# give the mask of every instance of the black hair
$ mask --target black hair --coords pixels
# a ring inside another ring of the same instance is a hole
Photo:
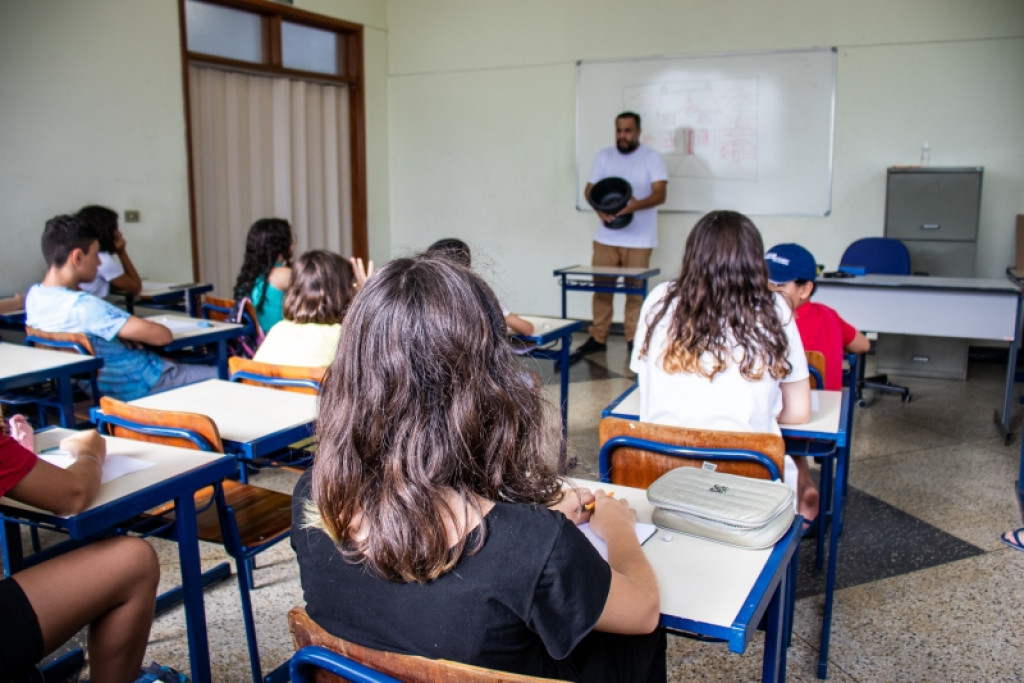
[[[62,268],[74,249],[80,249],[84,252],[88,252],[93,242],[99,239],[96,229],[79,217],[71,215],[57,215],[46,222],[41,241],[42,252],[48,267]]]
[[[640,115],[634,112],[630,111],[625,111],[616,116],[616,120],[627,118],[632,118],[636,124],[637,130],[642,130],[641,121]]]
[[[79,210],[77,216],[93,227],[96,231],[99,242],[99,251],[110,253],[115,252],[115,234],[118,228],[118,214],[113,210],[103,206],[95,205],[89,205]]]
[[[471,252],[469,246],[462,240],[455,238],[444,238],[435,242],[428,247],[425,254],[430,257],[443,257],[465,267],[471,267]]]

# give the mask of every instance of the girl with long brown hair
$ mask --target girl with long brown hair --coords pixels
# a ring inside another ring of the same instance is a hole
[[[342,326],[341,349],[325,378],[318,419],[319,446],[313,468],[300,479],[295,491],[293,536],[308,613],[327,631],[366,646],[535,675],[582,680],[665,681],[664,634],[657,629],[659,606],[656,578],[634,535],[634,515],[625,505],[599,491],[564,489],[555,472],[560,433],[552,411],[508,348],[504,318],[490,288],[470,270],[447,259],[418,257],[394,260],[378,271],[355,297]],[[588,519],[610,547],[607,564],[574,524]]]
[[[693,428],[780,433],[779,423],[806,423],[810,414],[809,375],[802,345],[793,316],[784,298],[769,291],[762,238],[749,218],[734,211],[714,211],[700,218],[688,237],[678,279],[655,287],[643,303],[631,369],[637,373],[641,402],[641,420]]]

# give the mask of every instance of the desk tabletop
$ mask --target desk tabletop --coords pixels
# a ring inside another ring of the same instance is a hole
[[[798,425],[780,425],[783,434],[796,436],[835,435],[839,433],[841,424],[843,391],[834,391],[812,390],[812,412],[809,422]],[[639,420],[640,406],[640,397],[635,384],[610,410],[609,415],[626,419]]]
[[[194,318],[185,315],[165,314],[158,314],[146,317],[146,319],[164,325],[170,329],[174,338],[172,345],[177,345],[184,342],[193,341],[200,343],[225,336],[229,337],[238,336],[242,333],[244,326],[239,324]]]
[[[553,275],[591,275],[622,276],[637,279],[648,279],[660,274],[660,268],[621,267],[607,266],[576,265],[557,269],[553,271]]]
[[[102,367],[102,360],[94,357],[3,342],[0,342],[0,379],[4,379],[57,370],[72,372],[80,371],[84,372]]]
[[[159,282],[147,280],[142,280],[142,290],[135,296],[140,299],[155,298],[176,294],[184,295],[191,290],[198,289],[202,289],[208,291],[212,290],[213,285],[209,283],[189,283]],[[114,291],[115,294],[122,294],[124,292]]]
[[[572,319],[538,316],[520,316],[534,326],[534,335],[511,334],[512,337],[542,345],[559,338],[568,336],[582,327],[582,322]]]
[[[894,288],[969,291],[1002,292],[1010,294],[1019,294],[1019,285],[1007,278],[968,278],[902,275],[886,275],[871,274],[846,278],[818,278],[816,282],[818,287],[847,287]]]
[[[645,554],[653,566],[658,577],[662,614],[725,627],[732,625],[769,560],[774,548],[755,550],[739,548],[680,533],[669,533],[670,540],[666,540],[666,531],[659,529],[643,546]],[[573,479],[571,483],[594,490],[614,491],[616,498],[626,499],[636,512],[638,521],[651,522],[652,507],[647,499],[646,490],[579,479]]]
[[[131,401],[131,405],[155,409],[199,413],[212,418],[225,442],[249,443],[291,428],[310,424],[315,420],[317,411],[317,396],[221,380],[209,380],[161,392]]]
[[[224,466],[225,472],[213,478],[215,480],[225,476],[235,469],[236,465],[233,457],[222,454],[180,448],[104,435],[108,453],[126,456],[154,463],[154,465],[128,474],[101,485],[94,501],[82,514],[102,507],[148,488],[217,462]],[[38,432],[35,436],[35,447],[38,453],[57,447],[61,439],[74,433],[74,429],[52,428]],[[3,497],[0,501],[5,506],[29,510],[38,510],[31,506]]]

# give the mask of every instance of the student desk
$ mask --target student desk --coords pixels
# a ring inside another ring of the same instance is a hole
[[[554,270],[553,274],[560,277],[562,292],[562,318],[567,317],[567,299],[566,295],[568,291],[583,291],[607,293],[619,293],[646,296],[648,291],[648,280],[661,273],[659,268],[635,268],[604,266],[591,266],[575,265]],[[641,281],[639,285],[634,286],[629,283],[629,279]],[[599,280],[599,278],[610,278],[611,280]],[[623,278],[622,283],[617,279]]]
[[[34,385],[51,379],[57,384],[62,426],[73,427],[75,423],[72,378],[77,375],[95,373],[103,366],[103,360],[96,357],[0,342],[0,391]]]
[[[208,380],[129,401],[130,405],[161,410],[194,412],[210,417],[217,426],[226,450],[236,455],[241,462],[242,481],[246,480],[244,463],[271,455],[296,442],[311,436],[317,412],[317,396],[221,380]]]
[[[792,527],[774,547],[761,550],[739,548],[679,533],[670,533],[671,541],[664,540],[665,531],[660,529],[643,545],[644,553],[656,571],[660,595],[661,624],[668,629],[726,641],[730,651],[743,654],[763,615],[767,612],[762,681],[780,681],[785,679],[785,632],[783,618],[791,585],[790,566],[800,542],[801,517],[797,517]],[[637,521],[650,522],[652,510],[645,490],[578,479],[571,481],[578,486],[614,492],[616,498],[626,499],[637,514]]]
[[[24,331],[25,323],[25,312],[23,308],[22,310],[11,311],[4,313],[0,313],[0,329],[8,329],[16,331]]]
[[[165,325],[172,331],[173,341],[161,348],[165,351],[170,352],[211,344],[217,344],[217,363],[219,375],[223,380],[228,378],[227,360],[228,356],[227,341],[242,336],[244,329],[243,325],[224,322],[203,320],[175,314],[160,314],[146,317],[146,319]]]
[[[230,476],[236,469],[234,458],[220,454],[190,450],[113,437],[105,437],[109,454],[119,454],[157,463],[149,468],[137,471],[101,485],[96,499],[88,509],[72,517],[62,517],[4,498],[0,500],[0,511],[7,517],[66,531],[77,542],[108,535],[117,524],[168,501],[175,501],[177,522],[175,529],[181,572],[192,679],[200,683],[211,681],[210,664],[195,511],[193,496],[196,491]],[[20,536],[14,521],[4,521],[4,557],[13,560],[12,569],[16,569],[22,562]],[[39,452],[57,447],[61,438],[71,434],[71,430],[55,428],[37,432],[34,444]]]
[[[534,335],[513,334],[512,337],[526,343],[536,345],[521,352],[532,357],[554,359],[560,371],[560,401],[563,437],[567,437],[567,423],[569,380],[569,362],[572,334],[583,326],[580,321],[536,316],[519,316],[534,325]],[[551,346],[558,343],[557,349]]]
[[[780,425],[783,437],[789,438],[822,440],[835,444],[835,479],[833,487],[832,480],[831,459],[822,459],[822,510],[818,514],[828,514],[831,518],[828,551],[825,600],[818,668],[818,678],[827,677],[827,661],[831,629],[831,622],[838,555],[838,542],[842,527],[842,518],[845,502],[845,494],[849,473],[850,449],[850,433],[853,400],[849,388],[841,391],[812,391],[812,414],[809,422],[799,425]],[[640,398],[634,384],[602,411],[602,417],[616,417],[629,420],[639,420]],[[824,533],[824,525],[819,525],[819,535]],[[830,498],[831,510],[825,512]],[[819,555],[818,567],[822,566]]]
[[[852,278],[818,278],[815,301],[833,307],[852,325],[858,329],[873,332],[1005,341],[1010,343],[1010,347],[1002,409],[994,411],[994,419],[1007,444],[1013,439],[1009,429],[1017,352],[1020,346],[1022,300],[1020,286],[1006,278],[961,278],[881,275],[868,275]]]
[[[208,283],[193,283],[185,284],[165,283],[143,280],[142,289],[138,295],[113,290],[110,294],[124,296],[125,309],[132,314],[136,303],[182,311],[191,316],[198,317],[200,308],[202,294],[213,290],[213,285]]]

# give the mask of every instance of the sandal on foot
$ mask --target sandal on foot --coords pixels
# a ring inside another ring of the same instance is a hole
[[[1024,552],[1024,527],[1009,531],[1001,535],[1001,539],[1004,544],[1013,549]]]

